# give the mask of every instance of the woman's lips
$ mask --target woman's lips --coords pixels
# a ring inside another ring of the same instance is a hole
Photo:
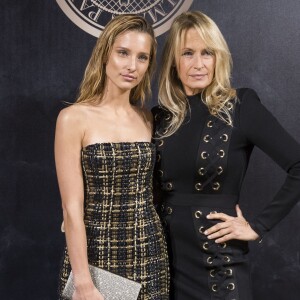
[[[126,74],[122,74],[122,77],[127,81],[132,81],[136,79],[136,77],[132,75]]]
[[[207,74],[192,74],[194,75],[189,75],[193,78],[199,80],[203,79],[206,75],[207,77]]]

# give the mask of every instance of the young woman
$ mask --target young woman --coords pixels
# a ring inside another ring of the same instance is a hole
[[[300,197],[300,146],[280,125],[261,103],[255,91],[245,88],[235,90],[230,84],[231,64],[231,56],[225,40],[217,26],[210,18],[200,12],[187,12],[176,18],[171,27],[163,53],[159,94],[160,106],[153,109],[155,120],[155,137],[158,151],[156,169],[156,176],[160,184],[161,195],[163,202],[161,210],[169,244],[171,265],[171,299],[182,300],[205,300],[209,299],[236,300],[252,300],[247,252],[248,248],[247,241],[259,239],[285,216],[297,202]],[[274,198],[252,222],[247,222],[238,206],[239,194],[252,150],[254,146],[259,147],[278,163],[287,173],[286,181]]]
[[[150,79],[153,72],[156,53],[156,43],[152,28],[143,18],[132,15],[123,15],[115,18],[108,24],[98,40],[86,69],[80,89],[80,93],[76,103],[62,110],[58,116],[55,140],[55,156],[58,180],[62,201],[65,231],[67,246],[61,271],[60,296],[63,300],[62,293],[71,270],[74,276],[75,290],[72,300],[103,300],[103,296],[94,286],[88,268],[88,264],[98,267],[140,283],[142,287],[138,299],[168,299],[168,263],[165,243],[160,222],[152,203],[152,177],[155,155],[155,147],[151,142],[152,123],[151,116],[143,109],[144,97],[150,93]]]

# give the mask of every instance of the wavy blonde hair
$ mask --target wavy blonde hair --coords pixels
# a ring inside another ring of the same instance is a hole
[[[179,65],[180,49],[187,30],[194,29],[198,32],[201,38],[215,57],[215,68],[213,80],[201,93],[201,99],[208,108],[209,112],[232,126],[232,119],[229,105],[229,101],[236,98],[236,90],[231,87],[230,78],[231,74],[232,62],[230,51],[224,38],[218,27],[213,20],[204,14],[198,11],[184,12],[176,18],[173,22],[163,51],[159,87],[159,104],[171,112],[172,117],[167,130],[163,137],[172,135],[181,125],[185,117],[188,107],[188,101],[182,84],[178,76],[177,70]]]
[[[152,40],[151,45],[150,57],[148,69],[140,83],[130,91],[130,101],[133,105],[140,101],[143,107],[147,95],[149,98],[151,94],[151,79],[154,72],[156,59],[156,52],[157,44],[152,26],[142,17],[135,15],[120,15],[111,20],[107,25],[98,39],[92,53],[91,57],[85,70],[84,76],[79,89],[79,94],[75,103],[84,103],[95,104],[100,102],[103,95],[106,84],[106,63],[111,53],[115,40],[121,34],[130,31],[135,31],[149,34]]]

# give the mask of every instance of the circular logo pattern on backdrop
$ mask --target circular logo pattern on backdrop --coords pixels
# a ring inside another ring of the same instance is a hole
[[[137,14],[142,16],[151,23],[154,29],[156,36],[161,35],[169,29],[172,22],[175,17],[182,12],[187,11],[194,0],[57,0],[58,5],[69,18],[69,19],[83,30],[92,35],[98,37],[106,24],[113,18],[118,15],[125,14]]]

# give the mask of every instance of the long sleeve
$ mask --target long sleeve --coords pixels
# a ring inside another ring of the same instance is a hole
[[[265,206],[261,213],[259,213],[251,223],[252,228],[262,237],[267,232],[273,228],[279,221],[287,215],[300,198],[300,146],[283,128],[276,119],[261,103],[255,91],[248,89],[241,100],[240,108],[238,116],[238,121],[240,129],[248,140],[249,142],[258,147],[269,156],[283,169],[288,173],[284,183],[279,190],[270,203]]]

